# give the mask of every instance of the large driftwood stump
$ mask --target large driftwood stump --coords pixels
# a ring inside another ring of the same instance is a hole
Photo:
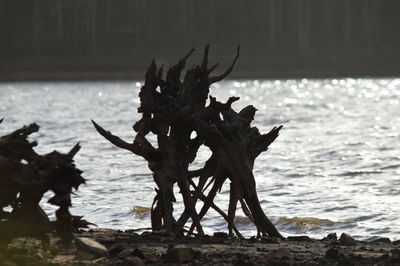
[[[89,224],[80,217],[70,215],[71,197],[72,189],[77,189],[85,180],[81,175],[81,171],[74,166],[73,158],[80,148],[79,142],[66,154],[54,151],[45,155],[39,155],[32,148],[38,144],[27,139],[29,135],[39,130],[39,126],[35,124],[23,127],[7,135],[0,137],[0,239],[4,240],[20,236],[31,236],[45,238],[45,234],[54,230],[58,233],[65,243],[69,243],[73,237],[72,233],[75,227],[84,227]],[[59,207],[56,213],[56,221],[51,222],[38,203],[47,191],[52,191],[55,195],[49,199],[49,203]],[[4,207],[11,207],[11,211],[4,211]]]
[[[192,225],[189,234],[196,228],[199,235],[204,233],[200,221],[211,207],[227,220],[230,233],[234,231],[241,236],[233,222],[237,204],[240,200],[243,209],[257,227],[259,231],[265,235],[282,237],[264,213],[257,196],[255,179],[252,172],[255,159],[261,152],[266,151],[268,147],[277,137],[281,126],[274,128],[267,134],[261,134],[256,127],[250,127],[256,111],[253,106],[248,106],[237,113],[230,107],[239,97],[230,97],[226,103],[222,103],[209,95],[210,85],[227,77],[231,72],[239,56],[239,49],[230,67],[222,75],[210,76],[218,64],[208,68],[208,58],[209,46],[206,46],[202,63],[189,69],[181,80],[181,74],[188,58],[195,50],[191,51],[176,64],[168,70],[165,78],[163,78],[163,67],[158,68],[153,61],[147,71],[144,84],[139,94],[141,104],[137,111],[143,116],[133,127],[137,134],[132,143],[126,142],[92,121],[97,131],[114,145],[132,152],[146,159],[157,186],[152,209],[152,230],[161,229],[178,234],[184,234],[184,226],[191,217]],[[227,215],[213,202],[215,196],[227,179],[231,181],[231,198]],[[200,145],[205,145],[212,151],[212,155],[205,164],[204,168],[189,172],[189,165],[195,160]],[[184,211],[177,221],[173,214],[173,204],[176,200],[173,191],[174,184],[177,184],[183,197]],[[157,147],[153,146],[145,137],[151,132],[157,136]],[[205,203],[198,214],[195,206],[199,199]],[[211,186],[208,193],[204,195],[206,188]],[[198,135],[191,139],[193,131]],[[192,180],[199,176],[197,184]]]

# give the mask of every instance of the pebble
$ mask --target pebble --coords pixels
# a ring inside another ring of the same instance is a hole
[[[215,232],[213,235],[214,238],[227,238],[228,236],[229,235],[225,232]]]
[[[340,237],[339,242],[340,245],[349,246],[355,246],[356,244],[356,240],[352,237],[349,235],[345,233],[342,233]]]
[[[142,251],[136,248],[134,249],[126,249],[120,252],[118,255],[119,258],[133,257],[137,257],[141,259],[144,259],[145,257]]]
[[[125,266],[145,266],[144,262],[139,258],[137,257],[129,257],[124,259],[123,264]]]
[[[382,243],[389,244],[393,242],[389,239],[390,238],[385,237],[381,237],[381,238],[376,239],[370,242],[373,243]]]
[[[331,240],[332,240],[336,241],[337,239],[337,234],[335,233],[329,233],[326,238],[326,239]]]
[[[90,261],[94,260],[99,257],[91,253],[85,251],[79,250],[78,250],[75,257],[74,258],[74,259],[79,260],[83,260]]]
[[[76,248],[77,246],[78,251],[81,251],[81,255],[85,254],[85,253],[93,255],[95,258],[102,257],[107,257],[109,254],[107,248],[103,245],[95,240],[83,237],[77,237],[75,240]]]
[[[292,258],[293,256],[293,255],[288,249],[284,248],[278,248],[278,249],[270,251],[267,255],[267,259],[269,260],[278,258],[279,259],[286,257],[288,258]]]
[[[164,256],[164,262],[167,263],[186,263],[192,261],[194,257],[195,253],[195,252],[192,248],[186,247],[176,247],[167,251],[167,252]]]
[[[258,247],[255,249],[259,252],[266,252],[269,250],[266,248],[262,247]]]
[[[329,259],[337,259],[343,256],[338,248],[333,247],[329,249],[326,252],[326,253],[325,257]]]
[[[280,242],[280,238],[276,237],[264,237],[261,239],[261,243],[272,244],[279,244]]]
[[[286,238],[291,241],[307,242],[312,242],[312,239],[310,237],[306,236],[290,236]]]
[[[121,244],[117,243],[110,247],[110,249],[108,251],[111,256],[115,256],[124,250],[126,248]]]

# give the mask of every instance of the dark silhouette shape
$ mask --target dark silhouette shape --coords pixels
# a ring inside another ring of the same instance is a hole
[[[81,216],[74,216],[70,214],[71,198],[72,188],[76,189],[86,181],[81,175],[82,171],[76,168],[72,159],[80,149],[79,142],[66,154],[54,151],[45,155],[38,155],[33,148],[38,142],[29,142],[26,137],[39,130],[39,126],[35,124],[30,124],[0,138],[0,239],[5,240],[20,236],[31,236],[46,239],[46,233],[55,230],[67,245],[72,239],[74,229],[91,224],[83,220]],[[40,200],[47,191],[52,191],[55,195],[47,202],[60,208],[56,212],[56,220],[52,223],[39,205]],[[3,207],[12,206],[11,212],[4,211]]]
[[[139,93],[141,103],[137,111],[143,116],[133,127],[136,133],[133,143],[128,143],[99,126],[96,122],[92,121],[97,131],[114,145],[132,152],[146,159],[157,186],[156,193],[152,207],[152,230],[162,229],[179,235],[184,233],[184,226],[190,217],[193,222],[189,234],[196,228],[199,234],[204,234],[200,221],[210,208],[213,208],[227,220],[230,232],[234,231],[241,237],[233,222],[237,201],[241,201],[243,208],[255,224],[261,233],[276,237],[282,237],[263,212],[257,196],[255,180],[252,172],[254,161],[261,152],[266,151],[268,147],[277,137],[281,127],[276,127],[266,134],[260,134],[257,128],[250,125],[256,111],[253,106],[248,106],[236,113],[231,106],[239,97],[230,97],[226,103],[222,103],[209,95],[210,85],[225,78],[231,73],[239,55],[239,47],[232,63],[222,75],[211,76],[211,72],[216,68],[218,64],[208,68],[208,60],[209,46],[205,46],[202,64],[193,66],[181,80],[181,74],[188,58],[194,51],[193,49],[175,65],[168,70],[165,79],[163,79],[163,67],[158,68],[153,60],[147,71],[144,84]],[[228,215],[222,212],[213,202],[215,195],[228,178],[231,182],[231,201]],[[205,145],[212,151],[212,155],[205,164],[204,168],[194,171],[189,171],[189,165],[195,160],[200,145]],[[176,200],[173,191],[173,184],[177,184],[182,195],[185,208],[179,219],[175,220],[173,213],[173,204]],[[151,132],[156,135],[158,147],[154,147],[145,137]],[[194,206],[198,199],[205,201],[202,210],[198,214]],[[212,186],[207,196],[203,194],[208,186]],[[199,177],[199,182],[194,184],[193,177]],[[193,131],[198,135],[194,138],[190,138]]]

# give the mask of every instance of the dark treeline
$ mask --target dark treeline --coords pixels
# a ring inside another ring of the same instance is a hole
[[[400,25],[400,18],[397,13],[400,7],[400,1],[378,0],[257,0],[250,1],[240,0],[167,0],[117,0],[0,0],[0,55],[2,59],[0,65],[2,73],[16,71],[43,70],[68,70],[79,65],[80,70],[105,70],[143,68],[153,56],[167,61],[175,59],[193,47],[200,47],[209,42],[214,48],[216,60],[221,61],[231,56],[237,43],[241,44],[243,53],[238,70],[264,69],[271,72],[284,72],[290,75],[311,73],[315,69],[334,74],[359,73],[374,74],[374,69],[381,73],[375,74],[395,74],[400,64],[399,50],[400,38],[396,31]]]

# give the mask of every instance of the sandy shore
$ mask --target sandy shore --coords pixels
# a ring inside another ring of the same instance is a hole
[[[228,236],[224,233],[217,233],[212,236],[179,238],[163,233],[154,233],[146,232],[138,234],[133,231],[94,230],[77,234],[77,248],[73,245],[67,248],[57,242],[57,238],[50,238],[49,242],[28,238],[19,238],[8,244],[0,244],[0,265],[12,266],[17,265],[183,265],[322,265],[400,265],[400,241],[391,242],[388,238],[381,238],[371,242],[356,241],[349,236],[339,236],[337,239],[333,233],[323,240],[310,239],[306,236],[289,237],[283,240],[270,238],[257,239],[253,238],[242,240]],[[82,247],[81,241],[93,241],[95,247]]]

